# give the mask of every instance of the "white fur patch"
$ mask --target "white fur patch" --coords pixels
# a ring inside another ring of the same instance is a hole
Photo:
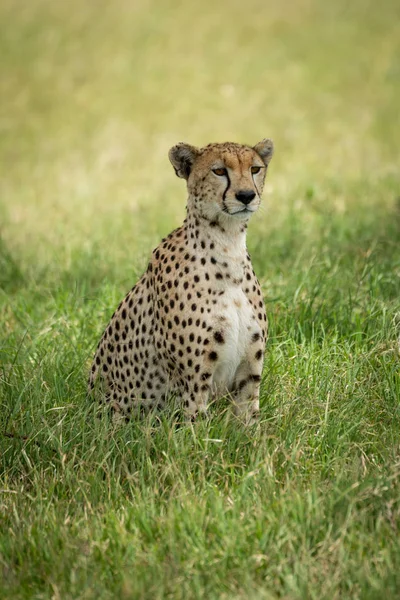
[[[216,322],[222,323],[219,319],[220,316],[224,317],[222,324],[225,342],[218,347],[218,364],[213,377],[212,383],[213,393],[218,394],[223,394],[232,389],[236,373],[239,366],[246,358],[251,342],[251,338],[254,333],[261,333],[261,329],[255,317],[251,306],[242,289],[236,287],[232,287],[227,289],[224,295],[220,297],[219,301],[216,307]]]

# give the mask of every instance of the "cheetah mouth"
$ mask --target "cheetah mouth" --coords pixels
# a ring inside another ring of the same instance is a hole
[[[253,213],[256,211],[256,208],[252,208],[246,207],[233,212],[229,212],[229,214],[233,216],[238,215],[252,214]]]

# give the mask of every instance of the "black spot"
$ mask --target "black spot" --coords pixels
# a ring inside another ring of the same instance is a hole
[[[249,378],[250,381],[258,382],[261,381],[261,377],[260,375],[252,374],[254,375],[250,375]]]
[[[215,351],[211,351],[209,354],[209,356],[210,360],[215,361],[218,359],[218,355]]]
[[[214,338],[217,343],[222,344],[224,343],[224,337],[222,333],[223,332],[217,331],[215,332],[214,333]]]
[[[239,383],[237,387],[237,391],[241,391],[246,385],[247,384],[247,380],[243,380],[240,382]]]

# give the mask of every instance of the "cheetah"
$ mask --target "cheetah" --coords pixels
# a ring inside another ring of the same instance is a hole
[[[205,413],[210,400],[228,395],[232,401],[235,413],[246,423],[256,422],[259,411],[259,392],[267,333],[267,318],[259,282],[254,272],[246,246],[246,231],[249,219],[259,208],[267,169],[273,153],[273,142],[267,138],[253,147],[232,143],[214,143],[200,148],[181,142],[170,149],[169,158],[177,176],[186,180],[188,193],[186,217],[182,225],[167,236],[153,252],[147,270],[118,306],[104,332],[97,347],[89,378],[89,392],[93,395],[97,390],[102,403],[107,403],[116,417],[128,420],[134,410],[162,409],[173,399],[178,400],[188,418],[193,420],[199,413]]]

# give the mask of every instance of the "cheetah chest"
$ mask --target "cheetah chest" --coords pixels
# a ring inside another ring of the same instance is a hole
[[[218,364],[213,376],[212,385],[214,393],[225,393],[232,389],[236,373],[240,365],[247,360],[252,336],[256,333],[261,333],[261,329],[258,323],[252,307],[242,289],[238,288],[230,288],[216,305],[215,320],[217,328],[223,322],[224,338],[224,344],[218,348]]]

